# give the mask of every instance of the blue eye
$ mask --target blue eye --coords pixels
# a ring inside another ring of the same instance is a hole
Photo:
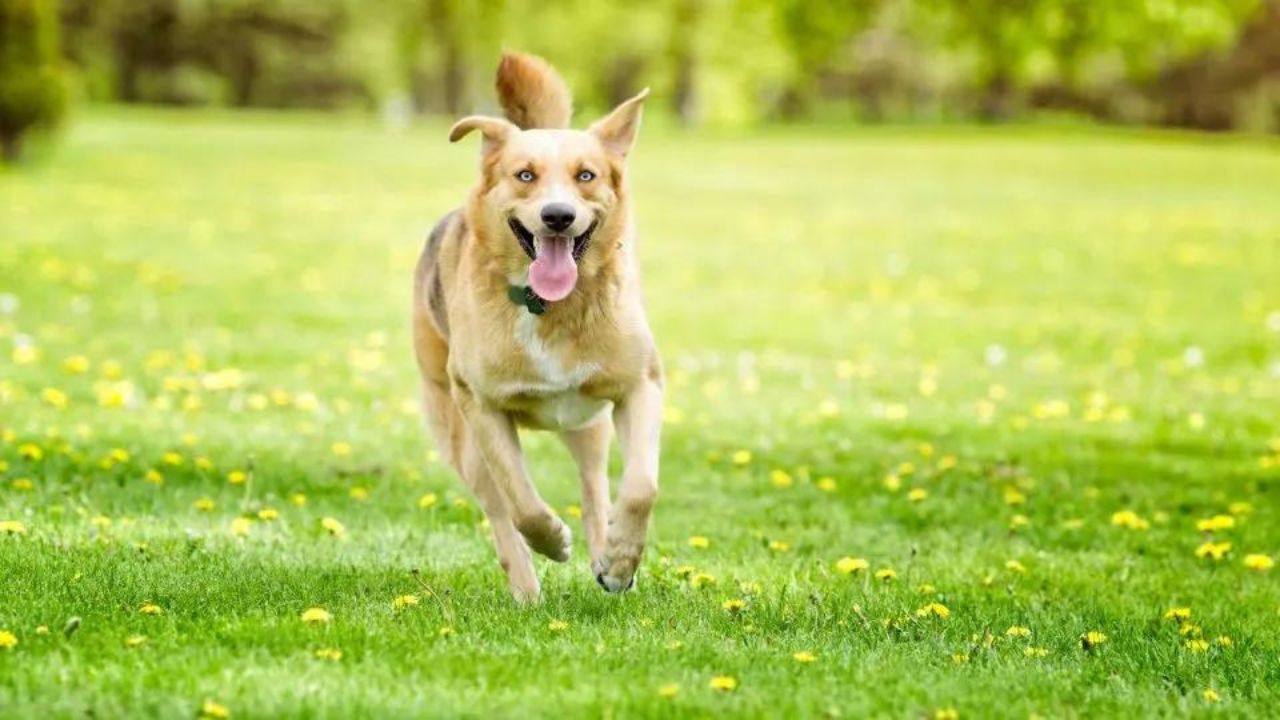
[[[595,173],[590,170],[584,169],[577,174],[577,181],[585,183],[594,180],[596,176]]]
[[[526,183],[533,182],[536,178],[535,174],[531,171],[526,169],[518,172],[515,177],[520,181]]]

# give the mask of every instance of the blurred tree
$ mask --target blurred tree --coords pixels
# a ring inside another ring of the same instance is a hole
[[[31,129],[53,127],[65,114],[67,95],[58,49],[58,16],[51,0],[0,0],[0,151],[5,161],[15,161],[20,154],[24,137]]]

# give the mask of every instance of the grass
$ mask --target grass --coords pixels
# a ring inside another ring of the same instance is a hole
[[[0,176],[0,520],[0,625],[18,644],[0,652],[0,709],[5,717],[192,717],[209,698],[240,717],[545,716],[924,716],[954,708],[962,717],[1264,715],[1280,704],[1280,572],[1246,568],[1246,555],[1280,556],[1280,202],[1280,155],[1273,144],[1123,133],[979,130],[770,134],[728,138],[649,133],[633,159],[648,303],[670,374],[661,499],[637,593],[609,597],[594,585],[579,545],[566,566],[540,561],[545,603],[525,609],[510,602],[476,507],[430,451],[417,415],[407,318],[411,269],[426,228],[461,199],[474,174],[476,148],[447,145],[442,124],[395,135],[353,119],[112,111],[81,117],[48,163]],[[571,516],[577,487],[567,454],[548,437],[526,436],[531,465],[547,500]],[[1220,561],[1196,556],[1206,541],[1231,543]],[[1202,532],[1197,521],[1222,514],[1234,525]],[[328,624],[300,620],[314,606],[332,615]],[[1173,607],[1191,607],[1189,622],[1163,618]],[[710,689],[715,676],[734,677],[735,690]],[[846,574],[845,557],[866,559],[867,569]],[[1092,630],[1107,639],[1085,650],[1080,637]],[[340,538],[321,527],[325,517],[346,527]],[[412,593],[420,603],[396,609],[392,599]]]

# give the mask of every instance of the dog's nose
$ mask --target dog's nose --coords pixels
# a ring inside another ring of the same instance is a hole
[[[574,209],[566,203],[550,203],[541,208],[541,219],[548,228],[555,232],[562,232],[572,225],[576,217]]]

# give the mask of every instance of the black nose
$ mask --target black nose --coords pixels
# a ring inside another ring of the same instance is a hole
[[[549,203],[541,209],[541,219],[548,228],[556,232],[562,232],[572,225],[575,219],[575,211],[570,205],[563,203]]]

